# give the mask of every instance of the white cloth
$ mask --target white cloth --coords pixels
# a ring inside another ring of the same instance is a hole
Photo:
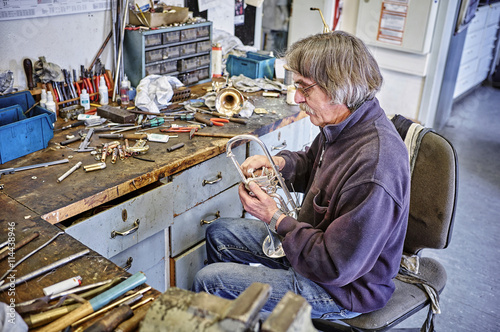
[[[149,75],[142,79],[136,89],[137,90],[137,94],[135,98],[135,105],[140,109],[148,112],[159,113],[161,108],[163,108],[169,105],[174,93],[174,90],[184,85],[176,77],[157,75]]]
[[[14,308],[6,304],[7,303],[0,302],[0,331],[5,332],[23,332],[28,331],[28,327],[20,315],[16,312]]]

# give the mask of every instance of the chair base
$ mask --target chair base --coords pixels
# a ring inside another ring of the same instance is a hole
[[[313,319],[313,323],[316,328],[322,331],[342,332],[349,331],[367,331],[380,332],[388,330],[427,306],[430,302],[426,292],[416,285],[395,280],[396,289],[391,298],[384,308],[350,319],[343,320],[339,322],[317,319]],[[432,258],[422,257],[420,261],[419,275],[433,285],[440,294],[446,283],[446,272],[443,266],[438,262]]]

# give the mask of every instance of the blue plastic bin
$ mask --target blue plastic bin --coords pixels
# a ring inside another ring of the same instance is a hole
[[[247,52],[246,57],[240,57],[230,54],[228,57],[226,64],[226,69],[231,76],[237,76],[241,74],[245,76],[253,79],[258,78],[265,78],[273,79],[274,75],[274,68],[275,58],[273,57],[253,52]]]
[[[37,105],[26,116],[24,113],[35,104],[33,97],[30,92],[25,91],[4,96],[0,96],[0,164],[1,164],[47,147],[49,142],[53,137],[53,124],[56,120],[56,115],[50,111]]]

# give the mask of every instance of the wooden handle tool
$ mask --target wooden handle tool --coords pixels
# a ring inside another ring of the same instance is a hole
[[[26,237],[20,241],[15,245],[14,251],[17,250],[33,240],[39,236],[39,234],[40,233],[36,232]],[[9,253],[9,250],[4,250],[0,255],[0,260],[1,260],[6,257]]]
[[[210,137],[217,138],[229,138],[229,139],[234,137],[238,135],[219,133],[210,133],[194,132],[193,135],[194,136]]]
[[[63,330],[64,329],[73,323],[86,316],[98,310],[110,302],[132,289],[146,282],[146,277],[142,272],[138,272],[126,280],[86,302],[78,308],[66,315],[40,329],[39,332],[47,332]]]
[[[120,323],[128,319],[134,315],[132,309],[127,305],[120,305],[120,306],[112,310],[106,314],[100,319],[90,326],[83,331],[85,332],[110,332],[114,330]]]
[[[32,61],[29,59],[24,59],[23,61],[23,65],[25,72],[27,80],[28,89],[31,90],[33,90],[34,86],[33,73],[33,68]]]
[[[197,113],[194,114],[194,119],[199,122],[207,125],[208,126],[212,127],[213,125],[213,123],[212,122],[201,115]]]
[[[131,332],[136,331],[139,324],[144,318],[147,313],[150,306],[151,305],[145,305],[135,310],[134,313],[133,317],[121,323],[115,328],[115,332]]]

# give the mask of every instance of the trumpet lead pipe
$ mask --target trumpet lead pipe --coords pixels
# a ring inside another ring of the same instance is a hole
[[[106,167],[106,163],[102,162],[94,164],[84,166],[84,170],[87,172],[94,171],[107,168]]]

